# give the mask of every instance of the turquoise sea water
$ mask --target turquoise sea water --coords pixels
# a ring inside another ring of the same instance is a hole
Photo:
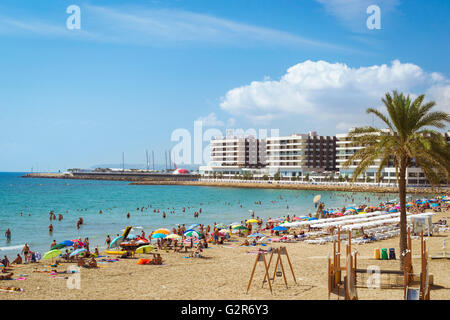
[[[129,225],[136,227],[131,233],[140,234],[142,227],[147,235],[156,228],[165,227],[170,229],[178,224],[190,225],[194,223],[211,224],[215,222],[229,223],[236,222],[250,218],[250,210],[254,210],[255,215],[263,218],[284,216],[288,214],[300,216],[315,212],[313,198],[320,193],[327,208],[340,208],[354,204],[368,203],[374,206],[380,202],[396,198],[397,194],[376,194],[326,191],[250,189],[186,186],[133,186],[121,181],[103,181],[21,178],[24,173],[0,173],[0,256],[7,255],[11,257],[20,251],[26,241],[32,250],[44,252],[48,251],[53,240],[60,241],[89,237],[92,249],[96,246],[103,250],[106,235],[113,237]],[[52,209],[57,216],[62,213],[63,221],[49,220],[49,213]],[[11,243],[7,243],[4,233],[8,227],[12,233]],[[77,230],[76,221],[83,216],[84,224]],[[49,234],[48,227],[51,222],[54,227],[53,235]],[[194,218],[194,212],[202,208],[199,218]],[[142,212],[138,208],[151,206]],[[160,213],[154,213],[152,209],[159,209]],[[255,201],[261,201],[262,205],[256,205]],[[167,218],[161,217],[164,210]],[[129,211],[131,218],[125,218]],[[182,207],[186,207],[186,212],[182,212]],[[104,214],[98,214],[101,209]]]

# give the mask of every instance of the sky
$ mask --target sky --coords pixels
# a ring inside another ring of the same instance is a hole
[[[398,90],[413,96],[424,93],[427,100],[436,100],[436,109],[450,111],[450,2],[438,0],[204,0],[127,1],[1,0],[0,8],[0,171],[63,171],[69,168],[87,168],[100,164],[122,163],[122,152],[128,164],[145,164],[145,150],[154,151],[156,163],[165,163],[164,153],[180,143],[179,132],[189,133],[182,142],[193,151],[177,158],[180,166],[205,162],[208,158],[194,159],[194,149],[204,150],[212,133],[241,129],[246,132],[275,129],[282,135],[315,131],[322,136],[346,132],[353,126],[382,125],[364,112],[369,107],[382,108],[381,98],[387,91]],[[379,8],[379,21],[374,19],[374,11],[368,10],[373,4]],[[194,121],[202,121],[202,135],[194,130]],[[79,10],[79,16],[71,9],[74,4]],[[378,21],[380,29],[367,26],[372,26]]]

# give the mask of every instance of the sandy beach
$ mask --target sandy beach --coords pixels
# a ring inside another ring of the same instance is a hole
[[[224,245],[210,245],[203,253],[206,258],[186,258],[189,254],[160,251],[164,265],[137,265],[138,258],[149,257],[149,254],[139,254],[134,258],[121,259],[116,262],[99,263],[99,268],[93,269],[82,268],[80,274],[80,289],[68,289],[66,274],[53,275],[35,271],[55,270],[49,266],[52,260],[13,267],[15,279],[22,275],[27,280],[0,280],[0,286],[11,286],[23,288],[24,292],[12,292],[0,291],[0,299],[115,299],[217,299],[221,300],[236,299],[327,300],[327,257],[332,249],[332,244],[318,245],[301,242],[269,244],[273,248],[286,247],[292,263],[297,282],[295,283],[288,267],[287,260],[283,260],[288,283],[288,289],[284,284],[282,277],[276,277],[273,286],[273,295],[269,291],[267,283],[261,286],[264,275],[263,263],[258,263],[253,281],[248,294],[246,290],[255,260],[257,247],[244,247],[238,245],[245,239],[233,235],[232,241]],[[390,239],[352,246],[358,253],[358,268],[365,268],[369,265],[377,265],[382,269],[399,270],[399,260],[373,260],[374,248],[395,248],[398,257],[398,236]],[[430,260],[430,272],[434,278],[431,294],[431,300],[449,300],[450,294],[449,259]],[[403,289],[370,289],[357,287],[359,299],[378,300],[403,300]],[[426,238],[430,256],[441,253],[444,238],[448,241],[450,233],[448,230]],[[415,239],[413,243],[413,265],[416,273],[420,272],[419,240]],[[450,211],[435,214],[433,221],[450,218]],[[55,269],[61,273],[75,263],[63,263]],[[269,271],[275,270],[273,263]],[[117,256],[110,256],[113,260]]]

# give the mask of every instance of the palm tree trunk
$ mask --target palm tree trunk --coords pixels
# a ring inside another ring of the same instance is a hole
[[[400,250],[400,270],[403,271],[404,265],[404,256],[401,254],[406,251],[407,247],[407,228],[406,205],[406,160],[402,159],[399,170],[399,190],[400,212],[400,244],[399,242]]]

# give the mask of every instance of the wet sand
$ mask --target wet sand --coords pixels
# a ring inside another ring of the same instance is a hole
[[[239,242],[232,242],[225,245],[212,245],[202,253],[208,258],[184,258],[189,254],[159,251],[164,261],[164,266],[146,265],[136,265],[139,257],[150,258],[149,254],[142,254],[130,259],[125,259],[112,263],[101,263],[97,269],[80,269],[81,289],[68,289],[66,274],[51,275],[47,273],[39,273],[34,270],[55,269],[49,267],[51,260],[45,262],[14,267],[14,278],[27,273],[26,280],[0,280],[0,286],[12,286],[24,288],[24,292],[0,292],[0,299],[144,299],[245,299],[320,300],[327,299],[327,257],[332,249],[332,243],[321,245],[308,244],[301,242],[296,243],[270,244],[274,248],[286,246],[298,283],[294,282],[286,260],[283,260],[289,288],[284,285],[283,277],[275,277],[272,295],[269,290],[267,283],[262,287],[264,268],[262,263],[258,263],[253,281],[248,295],[246,291],[256,255],[247,253],[260,248],[267,249],[268,247],[239,247],[244,238],[232,237]],[[399,260],[373,260],[374,248],[395,248],[398,259],[399,253],[398,236],[390,239],[359,245],[352,245],[352,248],[358,250],[358,268],[364,269],[369,265],[377,265],[384,269],[399,270]],[[450,260],[445,259],[437,260],[430,260],[430,272],[435,277],[430,299],[450,300]],[[390,300],[403,299],[403,289],[375,289],[357,288],[359,299],[380,300]],[[426,238],[430,256],[441,253],[443,238],[449,243],[450,232],[446,231]],[[413,265],[416,273],[420,272],[420,240],[413,240]],[[433,221],[450,218],[450,211],[433,216]],[[63,272],[74,263],[64,263],[56,269]],[[273,263],[269,271],[275,270]]]

